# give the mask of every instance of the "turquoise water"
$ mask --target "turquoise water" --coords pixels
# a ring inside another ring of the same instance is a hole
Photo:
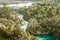
[[[38,34],[34,36],[37,36],[35,37],[39,39],[37,40],[60,40],[60,39],[52,35],[46,34]]]

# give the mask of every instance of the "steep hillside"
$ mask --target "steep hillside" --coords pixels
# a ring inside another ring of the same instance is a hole
[[[38,40],[33,36],[31,35],[27,32],[23,32],[20,27],[21,26],[21,22],[19,18],[18,17],[17,13],[16,13],[11,9],[5,6],[1,8],[0,9],[0,40]]]

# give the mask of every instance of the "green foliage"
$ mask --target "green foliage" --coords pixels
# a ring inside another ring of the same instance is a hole
[[[26,8],[20,9],[19,12],[20,13],[24,14],[24,19],[29,21],[29,22],[28,26],[27,31],[32,34],[43,34],[41,33],[46,34],[47,33],[55,35],[59,37],[60,37],[60,30],[59,32],[60,28],[60,5],[59,7],[57,3],[50,2],[48,3],[39,3],[33,4],[33,6]],[[35,20],[36,20],[36,21],[35,22]]]
[[[33,40],[31,39],[37,40],[34,36],[32,37],[29,33],[25,32],[22,31],[20,27],[21,23],[20,19],[18,18],[18,14],[13,11],[13,10],[9,8],[4,5],[4,7],[1,7],[0,10],[0,40]]]
[[[6,31],[6,34],[10,35],[10,33],[11,35],[14,29],[15,24],[12,20],[8,20],[6,19],[0,18],[0,29],[4,31],[5,33]]]
[[[23,18],[27,20],[31,18],[38,18],[41,17],[39,18],[50,16],[56,15],[51,13],[54,12],[55,12],[56,8],[59,9],[55,6],[58,4],[48,3],[38,3],[34,4],[32,7],[24,8],[20,9],[19,12],[19,13],[24,14],[25,17]],[[53,12],[53,10],[54,10],[54,11]],[[50,13],[50,11],[51,11],[51,12]]]

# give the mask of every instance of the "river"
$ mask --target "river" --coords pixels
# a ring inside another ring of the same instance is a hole
[[[10,4],[5,6],[9,7],[12,8],[12,9],[17,11],[22,7],[26,7],[33,6],[31,5],[35,2],[28,2],[30,3],[26,3],[14,4]],[[0,5],[0,7],[3,7],[4,5]]]
[[[40,35],[35,35],[35,37],[39,40],[60,40],[58,38],[51,35],[46,34],[48,35],[42,34],[38,34]],[[11,4],[6,6],[9,7],[15,10],[16,10],[22,7],[26,6],[27,7],[32,6],[33,3],[31,2],[29,3],[22,4],[24,3],[20,4]],[[29,22],[27,21],[25,21],[23,17],[25,16],[21,14],[18,15],[18,16],[22,22],[21,29],[25,32],[27,28],[27,26]],[[0,7],[3,7],[3,5],[0,5]]]
[[[38,34],[34,36],[39,40],[60,40],[60,39],[54,36],[49,34]],[[21,25],[21,28],[25,32],[27,28],[27,26],[29,22],[27,21],[25,21],[23,17],[25,16],[21,14],[18,15],[19,18],[20,18],[20,20],[22,20],[22,25]],[[30,7],[32,4],[30,4]],[[29,4],[28,4],[29,5]],[[29,6],[28,6],[29,7]]]
[[[11,8],[15,11],[16,10],[17,11],[22,7],[26,7],[24,6],[28,7],[33,5],[32,4],[35,2],[31,2],[27,3],[23,3],[17,4],[12,4],[6,5],[6,7],[10,7]],[[19,14],[18,17],[21,18],[19,19],[23,21],[22,22],[21,28],[25,33],[26,28],[27,30],[28,21],[26,21],[23,19],[23,15]],[[0,5],[0,7],[3,7],[5,5]]]
[[[49,34],[36,34],[35,37],[39,40],[60,40],[59,38]],[[21,19],[19,20],[22,20],[22,25],[20,26],[23,31],[25,32],[27,28],[27,26],[29,22],[24,20],[23,16],[24,18],[24,15],[20,14],[17,16]]]
[[[39,40],[60,40],[59,38],[49,34],[36,34],[35,37]],[[22,25],[20,26],[23,31],[25,32],[27,28],[27,26],[29,22],[24,20],[23,16],[24,18],[24,15],[20,14],[17,16],[21,19],[19,20],[22,20]]]
[[[27,28],[28,22],[29,21],[25,21],[23,17],[25,17],[21,14],[18,15],[18,16],[22,22],[21,29],[25,32]]]
[[[60,40],[59,38],[49,34],[38,34],[34,36],[40,40]]]

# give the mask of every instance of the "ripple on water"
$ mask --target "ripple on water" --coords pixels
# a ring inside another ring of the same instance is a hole
[[[38,40],[60,40],[60,39],[52,35],[46,34],[38,34],[40,35],[35,35],[37,39],[38,37]]]

